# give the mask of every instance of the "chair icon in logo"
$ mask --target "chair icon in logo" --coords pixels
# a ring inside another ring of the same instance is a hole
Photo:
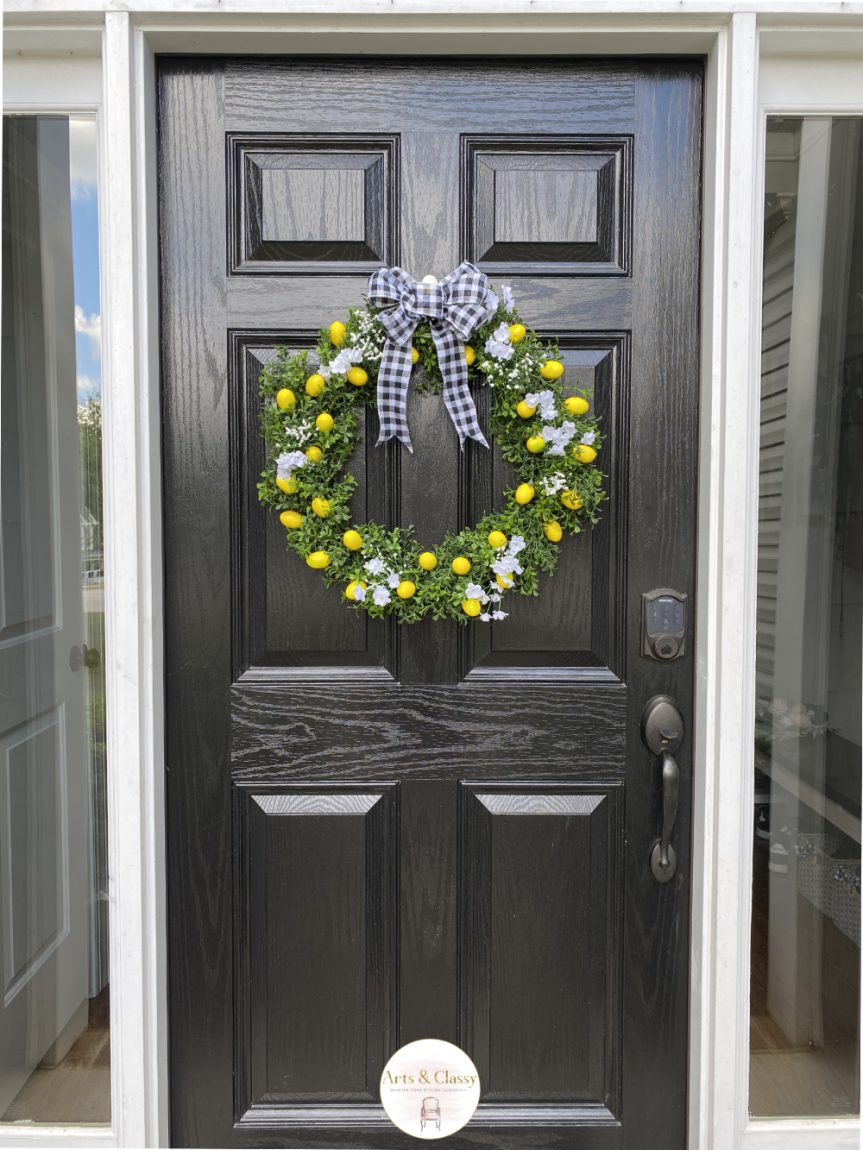
[[[439,1102],[437,1098],[433,1097],[428,1097],[422,1100],[420,1117],[421,1125],[421,1130],[424,1130],[427,1122],[434,1122],[439,1132],[441,1125],[441,1115]]]

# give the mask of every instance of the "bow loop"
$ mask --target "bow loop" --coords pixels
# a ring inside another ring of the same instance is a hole
[[[423,319],[429,322],[436,349],[443,382],[444,403],[457,430],[462,447],[467,437],[489,446],[479,426],[474,404],[469,394],[466,365],[459,341],[467,341],[484,320],[493,312],[495,304],[486,275],[466,260],[437,284],[418,283],[400,267],[381,268],[370,276],[368,294],[370,304],[381,309],[377,317],[387,336],[378,376],[378,408],[381,426],[378,444],[396,436],[412,451],[406,413],[407,390],[411,371],[410,344],[416,327]]]

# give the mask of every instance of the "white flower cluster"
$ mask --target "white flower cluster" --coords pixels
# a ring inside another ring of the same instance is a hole
[[[562,456],[576,432],[576,426],[572,421],[566,420],[558,427],[547,425],[542,427],[541,434],[547,445],[550,445],[547,452],[548,456]]]
[[[507,323],[501,323],[490,337],[486,340],[485,347],[486,354],[495,359],[508,361],[514,355],[514,348],[511,343],[509,329]]]
[[[283,435],[285,447],[289,449],[295,445],[301,447],[309,442],[314,433],[314,426],[310,418],[293,423],[286,423],[283,428]]]
[[[512,586],[514,581],[513,576],[522,574],[523,569],[517,558],[518,554],[527,546],[522,536],[514,535],[492,565],[492,570],[506,587]]]
[[[508,613],[501,611],[498,606],[501,600],[500,588],[495,583],[491,584],[487,593],[479,584],[470,582],[465,589],[464,598],[477,600],[484,606],[490,604],[494,605],[493,609],[482,612],[479,616],[480,621],[487,622],[494,620],[502,620],[506,618]]]
[[[305,455],[301,450],[281,453],[276,460],[277,470],[277,478],[283,480],[290,480],[293,470],[301,468],[308,462]]]
[[[358,329],[353,338],[353,348],[359,352],[363,361],[371,363],[380,361],[382,355],[386,337],[383,329],[376,316],[367,311],[360,311],[354,314]]]
[[[372,583],[368,589],[357,586],[354,590],[354,597],[357,602],[365,600],[370,590],[374,603],[379,606],[385,606],[391,602],[391,591],[397,589],[401,580],[400,575],[388,568],[383,559],[378,556],[367,561],[364,565],[365,570],[371,575],[380,577],[381,581]]]
[[[504,305],[507,310],[513,310],[515,302],[512,290],[509,284],[502,284],[501,289]]]
[[[329,363],[318,368],[318,372],[326,381],[334,374],[346,374],[352,366],[362,361],[364,353],[355,347],[347,347],[341,349]]]
[[[540,479],[540,486],[545,496],[553,496],[567,487],[567,476],[562,472],[558,471],[549,476],[546,476]]]
[[[550,422],[556,419],[558,414],[554,392],[549,389],[545,389],[538,392],[533,392],[525,394],[525,402],[531,406],[539,409],[541,418],[547,422]]]

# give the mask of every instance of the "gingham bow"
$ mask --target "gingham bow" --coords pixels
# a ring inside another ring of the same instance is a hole
[[[468,388],[467,366],[462,347],[494,307],[486,275],[469,262],[464,262],[436,284],[418,283],[400,267],[383,268],[373,273],[369,280],[368,299],[373,306],[385,309],[377,317],[387,335],[378,376],[377,402],[380,421],[379,444],[395,436],[412,452],[407,418],[407,393],[411,371],[411,342],[414,331],[421,321],[428,320],[437,352],[443,383],[443,400],[463,446],[465,438],[471,438],[487,447]]]

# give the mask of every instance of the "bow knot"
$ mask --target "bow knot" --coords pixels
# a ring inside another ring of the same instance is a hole
[[[411,371],[410,347],[414,332],[420,322],[428,321],[437,352],[443,383],[444,403],[456,428],[462,447],[466,438],[472,438],[487,447],[468,388],[466,360],[458,341],[466,341],[495,310],[497,301],[489,287],[487,277],[472,264],[466,261],[437,284],[418,283],[400,267],[382,268],[370,276],[368,298],[372,305],[383,309],[377,317],[387,336],[378,376],[379,444],[395,436],[412,452],[412,447],[406,416],[407,392]]]

